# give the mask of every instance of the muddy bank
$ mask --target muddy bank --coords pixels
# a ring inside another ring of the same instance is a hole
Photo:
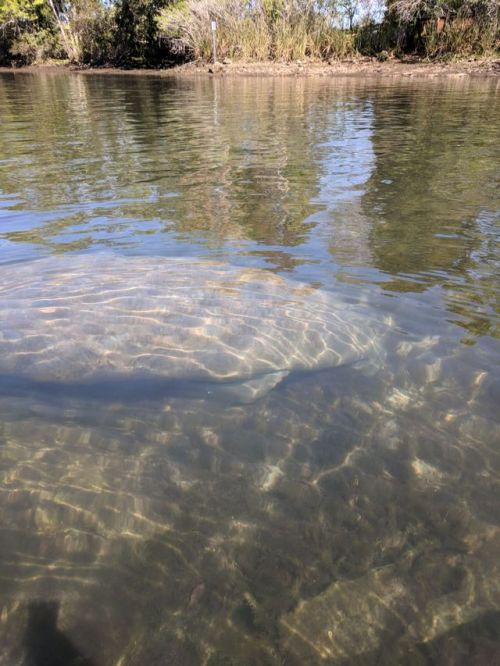
[[[369,76],[373,75],[390,76],[423,76],[428,77],[465,75],[500,76],[500,60],[494,61],[465,61],[453,63],[433,63],[417,61],[412,62],[392,61],[380,62],[375,59],[355,59],[346,61],[337,61],[330,63],[304,62],[278,63],[231,63],[219,65],[207,64],[190,64],[179,67],[171,71],[185,75],[207,74],[218,75],[270,76],[303,76],[307,77],[358,76]]]
[[[191,63],[166,69],[153,69],[82,68],[66,65],[37,65],[19,68],[0,68],[0,72],[30,73],[43,71],[57,74],[70,71],[85,75],[97,73],[101,74],[176,77],[218,76],[325,77],[360,77],[371,76],[394,77],[423,77],[427,78],[468,76],[493,77],[500,77],[500,59],[476,60],[465,60],[453,62],[433,62],[418,60],[390,60],[382,63],[375,59],[366,58],[331,62],[270,62],[252,63],[230,62],[213,64],[201,63]]]

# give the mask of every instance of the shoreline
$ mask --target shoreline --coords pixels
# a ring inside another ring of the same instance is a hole
[[[17,67],[0,67],[0,73],[74,73],[84,75],[108,75],[172,77],[268,77],[302,77],[306,78],[365,77],[373,76],[418,78],[477,77],[500,78],[500,59],[470,60],[462,60],[446,62],[431,62],[422,60],[408,61],[391,60],[380,62],[373,58],[366,58],[329,62],[254,62],[250,63],[236,62],[211,64],[207,63],[188,63],[165,69],[123,69],[111,67],[79,67],[66,64],[46,64]]]

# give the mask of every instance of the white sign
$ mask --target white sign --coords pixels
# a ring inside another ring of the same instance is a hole
[[[211,23],[211,28],[213,32],[215,32],[217,28],[217,22],[214,20],[212,20]]]

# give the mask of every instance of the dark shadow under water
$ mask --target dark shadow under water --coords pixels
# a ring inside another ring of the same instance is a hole
[[[67,636],[58,627],[59,602],[55,601],[33,601],[28,604],[27,615],[27,626],[23,641],[23,646],[26,652],[26,666],[95,666],[94,662],[86,657],[78,650]]]

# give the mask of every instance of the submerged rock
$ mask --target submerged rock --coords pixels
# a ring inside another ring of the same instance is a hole
[[[426,644],[427,656],[432,650],[431,645],[445,635],[458,634],[465,625],[478,621],[484,614],[497,611],[500,601],[499,567],[494,554],[500,543],[499,530],[482,529],[480,538],[469,544],[468,553],[446,552],[440,549],[411,553],[397,564],[376,568],[355,579],[335,582],[314,598],[302,601],[293,611],[282,618],[281,625],[287,636],[286,645],[295,654],[303,655],[304,663],[319,660],[329,663],[358,663],[362,664],[383,663],[404,663],[404,658]],[[481,560],[491,562],[489,575],[485,576]]]

